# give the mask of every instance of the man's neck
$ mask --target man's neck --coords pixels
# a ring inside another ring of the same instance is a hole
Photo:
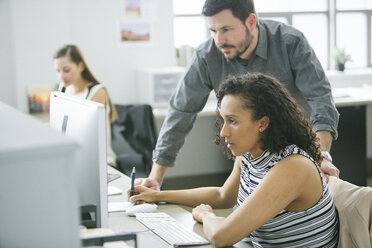
[[[248,61],[251,57],[253,54],[255,49],[256,49],[258,43],[259,31],[257,26],[254,31],[252,33],[253,38],[251,43],[245,53],[240,56],[239,58],[244,61]]]

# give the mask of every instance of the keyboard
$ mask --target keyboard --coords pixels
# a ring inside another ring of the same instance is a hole
[[[210,243],[201,236],[190,230],[178,222],[173,218],[167,214],[162,212],[154,212],[152,213],[136,213],[135,215],[137,220],[165,241],[174,247],[186,246],[197,245],[205,245]]]

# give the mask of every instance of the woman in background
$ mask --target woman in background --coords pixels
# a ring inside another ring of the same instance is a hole
[[[58,79],[60,80],[59,91],[93,101],[104,104],[106,111],[106,125],[107,131],[106,135],[107,139],[107,163],[113,166],[116,166],[116,156],[111,147],[111,123],[117,119],[117,112],[109,96],[107,89],[97,80],[89,69],[79,48],[74,45],[66,45],[58,50],[53,57],[55,70],[56,70]]]
[[[130,200],[136,202],[168,202],[196,207],[192,211],[194,219],[202,223],[205,236],[217,247],[233,245],[249,235],[254,247],[336,247],[338,238],[338,218],[332,197],[328,188],[320,173],[321,156],[317,137],[310,124],[298,106],[285,89],[275,78],[258,73],[238,76],[230,76],[222,83],[217,95],[220,121],[216,123],[218,128],[216,141],[224,143],[230,155],[237,159],[241,159],[243,163],[236,163],[230,175],[222,187],[207,187],[187,190],[157,191],[141,186],[134,187],[135,194]],[[227,217],[217,217],[212,208],[231,208],[237,204],[239,206]]]

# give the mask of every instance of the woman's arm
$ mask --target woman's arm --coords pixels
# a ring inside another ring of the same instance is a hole
[[[226,218],[216,217],[212,211],[203,205],[199,207],[203,209],[197,209],[193,210],[194,218],[202,222],[205,235],[215,246],[223,246],[232,245],[263,225],[268,221],[274,217],[284,209],[295,212],[304,210],[314,205],[320,198],[322,194],[322,186],[320,177],[318,171],[312,162],[308,159],[300,155],[293,155],[282,160],[274,167],[270,170],[252,194],[230,215]]]
[[[131,200],[135,202],[139,201],[152,202],[159,202],[163,201],[183,205],[192,206],[194,207],[202,203],[208,204],[215,208],[229,208],[234,206],[236,202],[238,191],[240,177],[241,165],[241,158],[237,158],[235,162],[234,167],[232,172],[222,187],[207,187],[183,190],[158,191],[152,190],[142,186],[135,186],[135,196],[131,197]]]

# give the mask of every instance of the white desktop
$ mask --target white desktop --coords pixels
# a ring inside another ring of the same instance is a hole
[[[108,227],[108,207],[107,184],[106,142],[105,111],[104,105],[99,103],[72,96],[59,92],[52,92],[50,99],[50,126],[59,131],[74,139],[80,146],[76,156],[77,161],[76,172],[78,183],[79,204],[82,206],[93,205],[97,206],[96,227]]]
[[[76,164],[74,155],[78,146],[75,141],[50,128],[36,119],[0,102],[0,239],[0,247],[31,247],[44,248],[55,247],[62,248],[69,247],[74,248],[81,247],[78,234],[79,230],[78,199],[74,168]]]

